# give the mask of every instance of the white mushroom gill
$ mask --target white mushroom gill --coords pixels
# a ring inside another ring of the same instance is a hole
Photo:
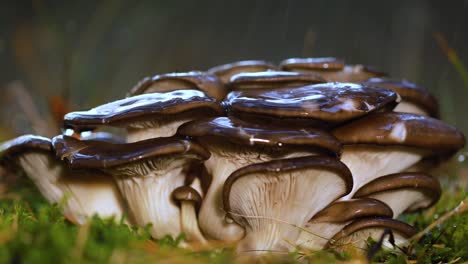
[[[130,143],[144,140],[153,138],[168,137],[174,136],[176,134],[178,127],[187,122],[193,120],[193,118],[186,118],[182,119],[177,119],[154,121],[150,121],[135,123],[131,124],[127,129],[127,142]]]
[[[167,235],[177,236],[181,233],[180,220],[180,210],[171,197],[173,190],[183,185],[185,178],[185,168],[192,160],[186,156],[184,157],[161,157],[133,164],[106,169],[113,175],[124,198],[127,202],[130,210],[138,225],[143,226],[148,224],[152,224],[151,233],[154,238],[161,238]]]
[[[101,175],[90,175],[82,176],[84,172],[76,173],[71,171],[58,161],[52,155],[42,152],[30,152],[19,157],[19,161],[20,165],[25,172],[33,181],[43,196],[51,203],[58,203],[65,202],[63,210],[65,215],[71,220],[79,224],[85,223],[86,219],[92,215],[96,214],[102,217],[114,217],[119,220],[122,216],[124,210],[120,199],[120,195],[112,179]]]
[[[388,205],[392,210],[394,214],[393,218],[397,218],[400,214],[409,209],[415,208],[420,208],[428,206],[433,200],[426,196],[418,189],[404,188],[406,189],[392,190],[386,191],[373,194],[368,196],[369,198],[373,198],[381,201]]]
[[[347,200],[351,199],[356,191],[365,184],[379,177],[390,174],[401,172],[420,161],[424,155],[425,151],[412,148],[396,146],[382,146],[360,145],[349,145],[344,147],[341,160],[350,170],[353,176],[354,183],[352,192],[340,199],[343,200]]]
[[[181,222],[182,232],[187,235],[187,240],[195,242],[198,242],[202,244],[206,244],[207,242],[200,230],[198,224],[198,220],[194,203],[193,201],[181,201]]]
[[[280,172],[267,176],[259,173],[241,177],[233,183],[229,197],[229,201],[231,208],[231,214],[234,220],[246,229],[246,235],[239,243],[237,250],[242,253],[260,254],[272,251],[289,251],[292,247],[290,243],[295,243],[301,231],[297,226],[304,226],[311,217],[346,192],[346,185],[343,179],[332,172],[315,169],[308,169],[285,172]]]
[[[418,106],[410,102],[404,101],[402,101],[395,107],[393,111],[395,112],[410,113],[425,116],[429,116],[429,115],[425,110]]]
[[[212,156],[204,163],[208,173],[212,175],[212,181],[203,201],[199,213],[199,221],[200,227],[204,234],[213,239],[227,241],[236,241],[241,239],[244,235],[244,231],[240,226],[226,218],[226,213],[223,208],[222,199],[222,189],[225,181],[231,173],[240,168],[256,163],[266,162],[274,159],[299,157],[311,155],[311,153],[300,152],[294,153],[287,153],[278,150],[274,151],[267,151],[268,147],[263,148],[259,147],[258,148],[240,145],[236,145],[224,141],[222,145],[212,144],[207,144]]]
[[[296,243],[297,247],[309,250],[318,250],[322,249],[329,241],[332,237],[346,226],[350,222],[336,223],[319,223],[309,222],[303,227],[308,231],[302,231]]]

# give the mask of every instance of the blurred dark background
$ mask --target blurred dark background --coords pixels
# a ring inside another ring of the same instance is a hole
[[[314,56],[334,56],[343,58],[349,63],[359,63],[372,65],[399,78],[405,78],[426,87],[438,98],[442,109],[442,116],[446,121],[459,127],[468,135],[468,123],[465,118],[468,113],[468,74],[464,65],[468,63],[468,0],[395,1],[310,1],[253,1],[163,1],[137,0],[81,1],[36,0],[32,1],[0,1],[0,122],[1,140],[16,134],[32,132],[31,122],[38,127],[41,119],[60,119],[61,114],[69,110],[85,109],[121,97],[142,77],[172,71],[205,70],[218,64],[247,59],[262,59],[277,62],[289,57]]]

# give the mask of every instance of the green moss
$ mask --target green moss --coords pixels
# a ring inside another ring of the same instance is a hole
[[[120,262],[143,263],[159,261],[165,261],[173,263],[230,263],[234,261],[232,249],[224,248],[194,252],[180,247],[183,236],[176,238],[166,237],[158,241],[152,240],[147,227],[143,228],[130,227],[125,224],[123,219],[102,219],[94,217],[88,226],[76,226],[68,222],[62,215],[59,205],[49,205],[37,192],[29,181],[21,181],[8,192],[4,199],[0,199],[0,263],[99,263]],[[424,235],[407,255],[397,252],[378,252],[372,260],[389,263],[404,263],[408,260],[414,260],[423,263],[449,262],[459,258],[459,262],[468,261],[468,252],[465,247],[468,243],[468,214],[464,213],[451,218]],[[467,197],[465,190],[454,188],[455,184],[448,184],[439,203],[428,211],[414,214],[405,215],[400,218],[416,226],[418,230],[422,230],[446,212],[451,210]],[[314,263],[338,263],[352,259],[349,254],[330,251],[320,251],[306,254],[302,252],[294,252],[281,258],[267,258],[269,262],[292,263],[299,259]]]

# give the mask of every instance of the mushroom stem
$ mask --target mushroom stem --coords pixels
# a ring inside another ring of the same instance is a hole
[[[193,201],[181,201],[181,222],[182,232],[187,235],[187,240],[199,242],[203,244],[207,244],[207,241],[199,229],[195,206]]]
[[[178,187],[184,185],[185,176],[183,173],[183,167],[173,166],[176,168],[169,168],[165,170],[153,170],[144,175],[136,176],[129,176],[124,173],[120,176],[117,172],[112,172],[122,194],[127,201],[132,214],[138,225],[145,226],[152,223],[151,234],[154,238],[161,238],[166,235],[170,235],[175,236],[179,235],[181,230],[180,226],[175,219],[180,219],[180,212],[178,206],[172,201],[171,196],[172,191]]]

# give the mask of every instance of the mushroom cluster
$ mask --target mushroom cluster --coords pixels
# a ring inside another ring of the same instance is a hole
[[[263,61],[242,61],[215,67],[204,72],[169,73],[146,78],[131,89],[126,98],[99,106],[90,110],[70,113],[64,117],[64,134],[51,139],[26,134],[0,146],[0,161],[23,171],[51,203],[64,202],[64,214],[74,223],[83,224],[90,215],[122,217],[125,213],[129,224],[141,226],[151,224],[151,234],[155,239],[185,233],[188,241],[208,244],[212,241],[221,241],[235,244],[239,253],[254,255],[273,251],[286,252],[298,247],[310,250],[329,248],[340,249],[346,246],[365,248],[369,238],[378,239],[387,228],[393,232],[397,245],[402,246],[417,232],[413,227],[396,219],[400,214],[428,208],[438,201],[441,191],[438,180],[428,174],[429,170],[461,149],[465,143],[464,135],[455,128],[439,120],[437,101],[425,89],[407,81],[387,79],[384,73],[363,65],[347,65],[337,58],[291,58],[276,65]],[[127,132],[123,140],[101,132],[105,127],[117,127]]]

